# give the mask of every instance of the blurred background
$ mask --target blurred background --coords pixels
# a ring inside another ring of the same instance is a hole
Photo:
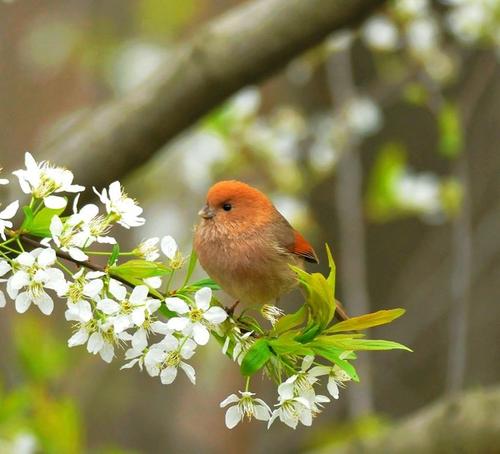
[[[254,422],[227,431],[219,402],[242,386],[236,368],[222,356],[215,342],[197,355],[198,384],[194,388],[183,376],[168,388],[136,370],[120,371],[118,361],[108,365],[81,349],[66,349],[70,329],[60,309],[49,320],[35,311],[20,317],[11,305],[0,312],[0,453],[159,453],[235,452],[244,453],[336,452],[343,443],[380,434],[434,402],[466,391],[489,388],[500,382],[500,128],[500,0],[404,0],[386,3],[355,30],[339,31],[291,62],[260,85],[245,87],[121,179],[130,194],[143,205],[148,222],[134,237],[123,235],[121,241],[131,245],[149,236],[173,235],[188,255],[197,214],[207,188],[216,180],[237,178],[268,192],[281,212],[314,244],[322,260],[319,269],[325,271],[324,242],[331,244],[339,273],[337,295],[352,315],[403,306],[408,313],[394,324],[374,331],[370,336],[396,340],[410,346],[415,352],[381,352],[359,357],[360,384],[354,384],[317,418],[313,427],[294,430],[275,424],[271,431]],[[29,150],[37,157],[42,145],[103,103],[128,96],[169,60],[176,46],[218,15],[247,2],[223,0],[17,0],[0,2],[0,166],[9,171],[22,166],[24,151]],[[258,393],[271,398],[275,390],[263,380]],[[292,294],[283,304],[292,304],[300,295]],[[0,198],[5,203],[9,196],[3,191]],[[488,452],[500,452],[493,444]]]

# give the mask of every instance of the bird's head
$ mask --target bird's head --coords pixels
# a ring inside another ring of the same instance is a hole
[[[243,230],[264,224],[270,220],[273,214],[274,208],[270,200],[260,191],[244,183],[234,180],[229,181],[221,181],[212,186],[207,193],[206,204],[198,213],[203,219],[204,224],[213,224],[219,226],[226,226]]]

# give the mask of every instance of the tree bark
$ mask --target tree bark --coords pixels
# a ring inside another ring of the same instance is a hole
[[[41,151],[43,156],[74,171],[80,184],[102,186],[122,177],[146,161],[171,138],[185,129],[229,96],[246,85],[256,83],[277,70],[307,49],[319,43],[332,32],[358,23],[385,0],[255,0],[231,10],[201,29],[192,39],[181,45],[149,81],[126,96],[103,105],[87,115],[43,147]]]

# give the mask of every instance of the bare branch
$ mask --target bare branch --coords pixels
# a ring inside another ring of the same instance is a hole
[[[258,82],[278,69],[307,49],[319,43],[332,32],[358,23],[385,0],[255,0],[232,10],[203,28],[189,41],[180,46],[154,77],[135,91],[126,96],[99,107],[43,148],[42,153],[45,157],[74,170],[80,184],[102,186],[123,176],[146,161],[171,138],[188,127],[222,101],[242,87]]]

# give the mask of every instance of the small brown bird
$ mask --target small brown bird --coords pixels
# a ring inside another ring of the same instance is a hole
[[[212,279],[216,282],[230,295],[243,304],[274,304],[279,297],[292,290],[297,284],[296,276],[288,264],[303,267],[305,261],[318,263],[317,255],[311,245],[288,222],[277,210],[267,196],[260,191],[244,183],[235,180],[218,182],[210,188],[207,195],[206,204],[198,214],[203,218],[196,229],[194,247],[201,265]]]

